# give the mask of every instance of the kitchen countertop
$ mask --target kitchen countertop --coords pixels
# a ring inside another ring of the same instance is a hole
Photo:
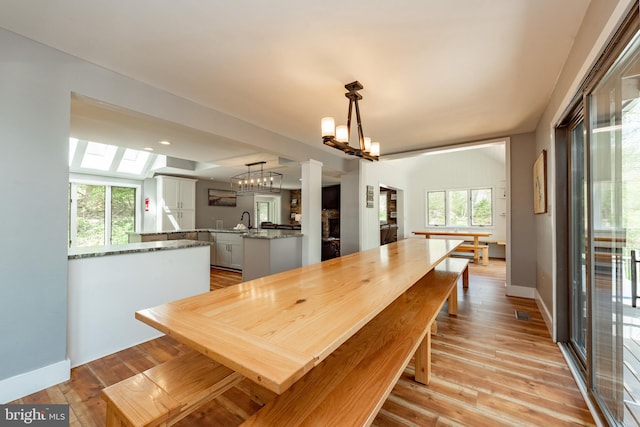
[[[242,235],[246,240],[247,238],[254,239],[274,239],[283,238],[298,237],[302,237],[302,232],[295,230],[290,230],[268,229],[261,230],[253,230]]]
[[[69,250],[68,255],[68,260],[115,255],[149,252],[165,250],[171,250],[189,248],[203,246],[209,246],[209,242],[192,240],[169,240],[167,241],[160,241],[137,243],[130,243],[118,245],[110,245],[80,248]]]
[[[131,235],[145,235],[143,236],[178,234],[180,233],[185,234],[203,232],[228,233],[239,234],[246,238],[265,239],[270,239],[296,237],[301,237],[302,233],[298,230],[274,229],[230,229],[194,229],[175,231],[154,232],[128,233]]]

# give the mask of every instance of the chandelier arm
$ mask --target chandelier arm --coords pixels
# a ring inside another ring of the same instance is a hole
[[[360,113],[358,101],[358,97],[354,99],[356,113],[356,117],[358,130],[358,134],[360,150],[364,151],[365,148],[364,143],[364,135],[362,127]]]
[[[347,124],[348,136],[347,143],[348,145],[350,140],[351,122],[352,114],[352,110],[354,99],[351,97],[349,97],[349,104],[348,113]]]

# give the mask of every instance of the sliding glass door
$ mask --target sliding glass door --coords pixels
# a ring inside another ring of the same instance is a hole
[[[639,267],[631,260],[630,250],[640,250],[640,36],[636,33],[627,37],[628,43],[619,43],[615,54],[604,60],[601,73],[586,85],[582,96],[561,127],[559,147],[566,143],[567,165],[567,248],[566,269],[569,323],[562,333],[568,336],[568,353],[580,371],[590,396],[610,425],[640,426],[640,308],[632,291],[631,270]]]
[[[587,263],[588,257],[586,241],[588,237],[587,220],[588,216],[586,191],[587,187],[586,174],[587,170],[586,143],[584,132],[584,121],[581,117],[577,122],[572,124],[569,132],[570,136],[569,143],[570,147],[569,166],[569,189],[570,193],[569,202],[569,260],[570,302],[571,328],[570,333],[570,341],[574,354],[578,357],[582,371],[586,371],[587,301]]]

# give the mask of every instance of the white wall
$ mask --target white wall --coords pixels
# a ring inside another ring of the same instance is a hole
[[[399,168],[392,162],[388,161],[372,162],[360,160],[360,168],[361,167],[359,188],[360,224],[360,250],[364,250],[373,248],[380,245],[379,199],[380,187],[381,185],[399,190],[404,193],[408,186],[409,173]],[[398,223],[402,225],[398,230],[398,239],[404,238],[407,229],[404,225],[407,221],[406,213],[404,206],[400,206],[403,201],[400,197],[398,203]],[[374,189],[374,208],[366,208],[366,185],[372,185]]]
[[[71,58],[65,60],[56,53],[5,31],[0,30],[0,135],[1,156],[0,161],[0,199],[3,207],[0,224],[0,335],[0,404],[17,389],[33,392],[40,386],[45,387],[64,380],[70,375],[66,361],[67,255],[68,146],[70,115],[70,102],[69,91],[66,85]],[[32,371],[25,388],[8,379]]]
[[[448,152],[395,161],[398,170],[405,170],[412,177],[408,180],[407,235],[411,235],[412,231],[421,230],[426,228],[426,191],[492,187],[494,212],[493,220],[495,225],[488,227],[482,227],[483,231],[493,233],[489,240],[494,241],[501,240],[506,241],[506,215],[499,215],[506,212],[506,199],[500,199],[498,195],[506,185],[505,146],[488,147],[462,151]]]

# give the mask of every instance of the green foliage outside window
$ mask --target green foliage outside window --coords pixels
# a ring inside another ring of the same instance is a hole
[[[492,194],[492,188],[485,188],[481,189],[475,189],[431,191],[427,192],[426,202],[427,220],[427,226],[433,226],[466,227],[473,226],[493,226]]]

